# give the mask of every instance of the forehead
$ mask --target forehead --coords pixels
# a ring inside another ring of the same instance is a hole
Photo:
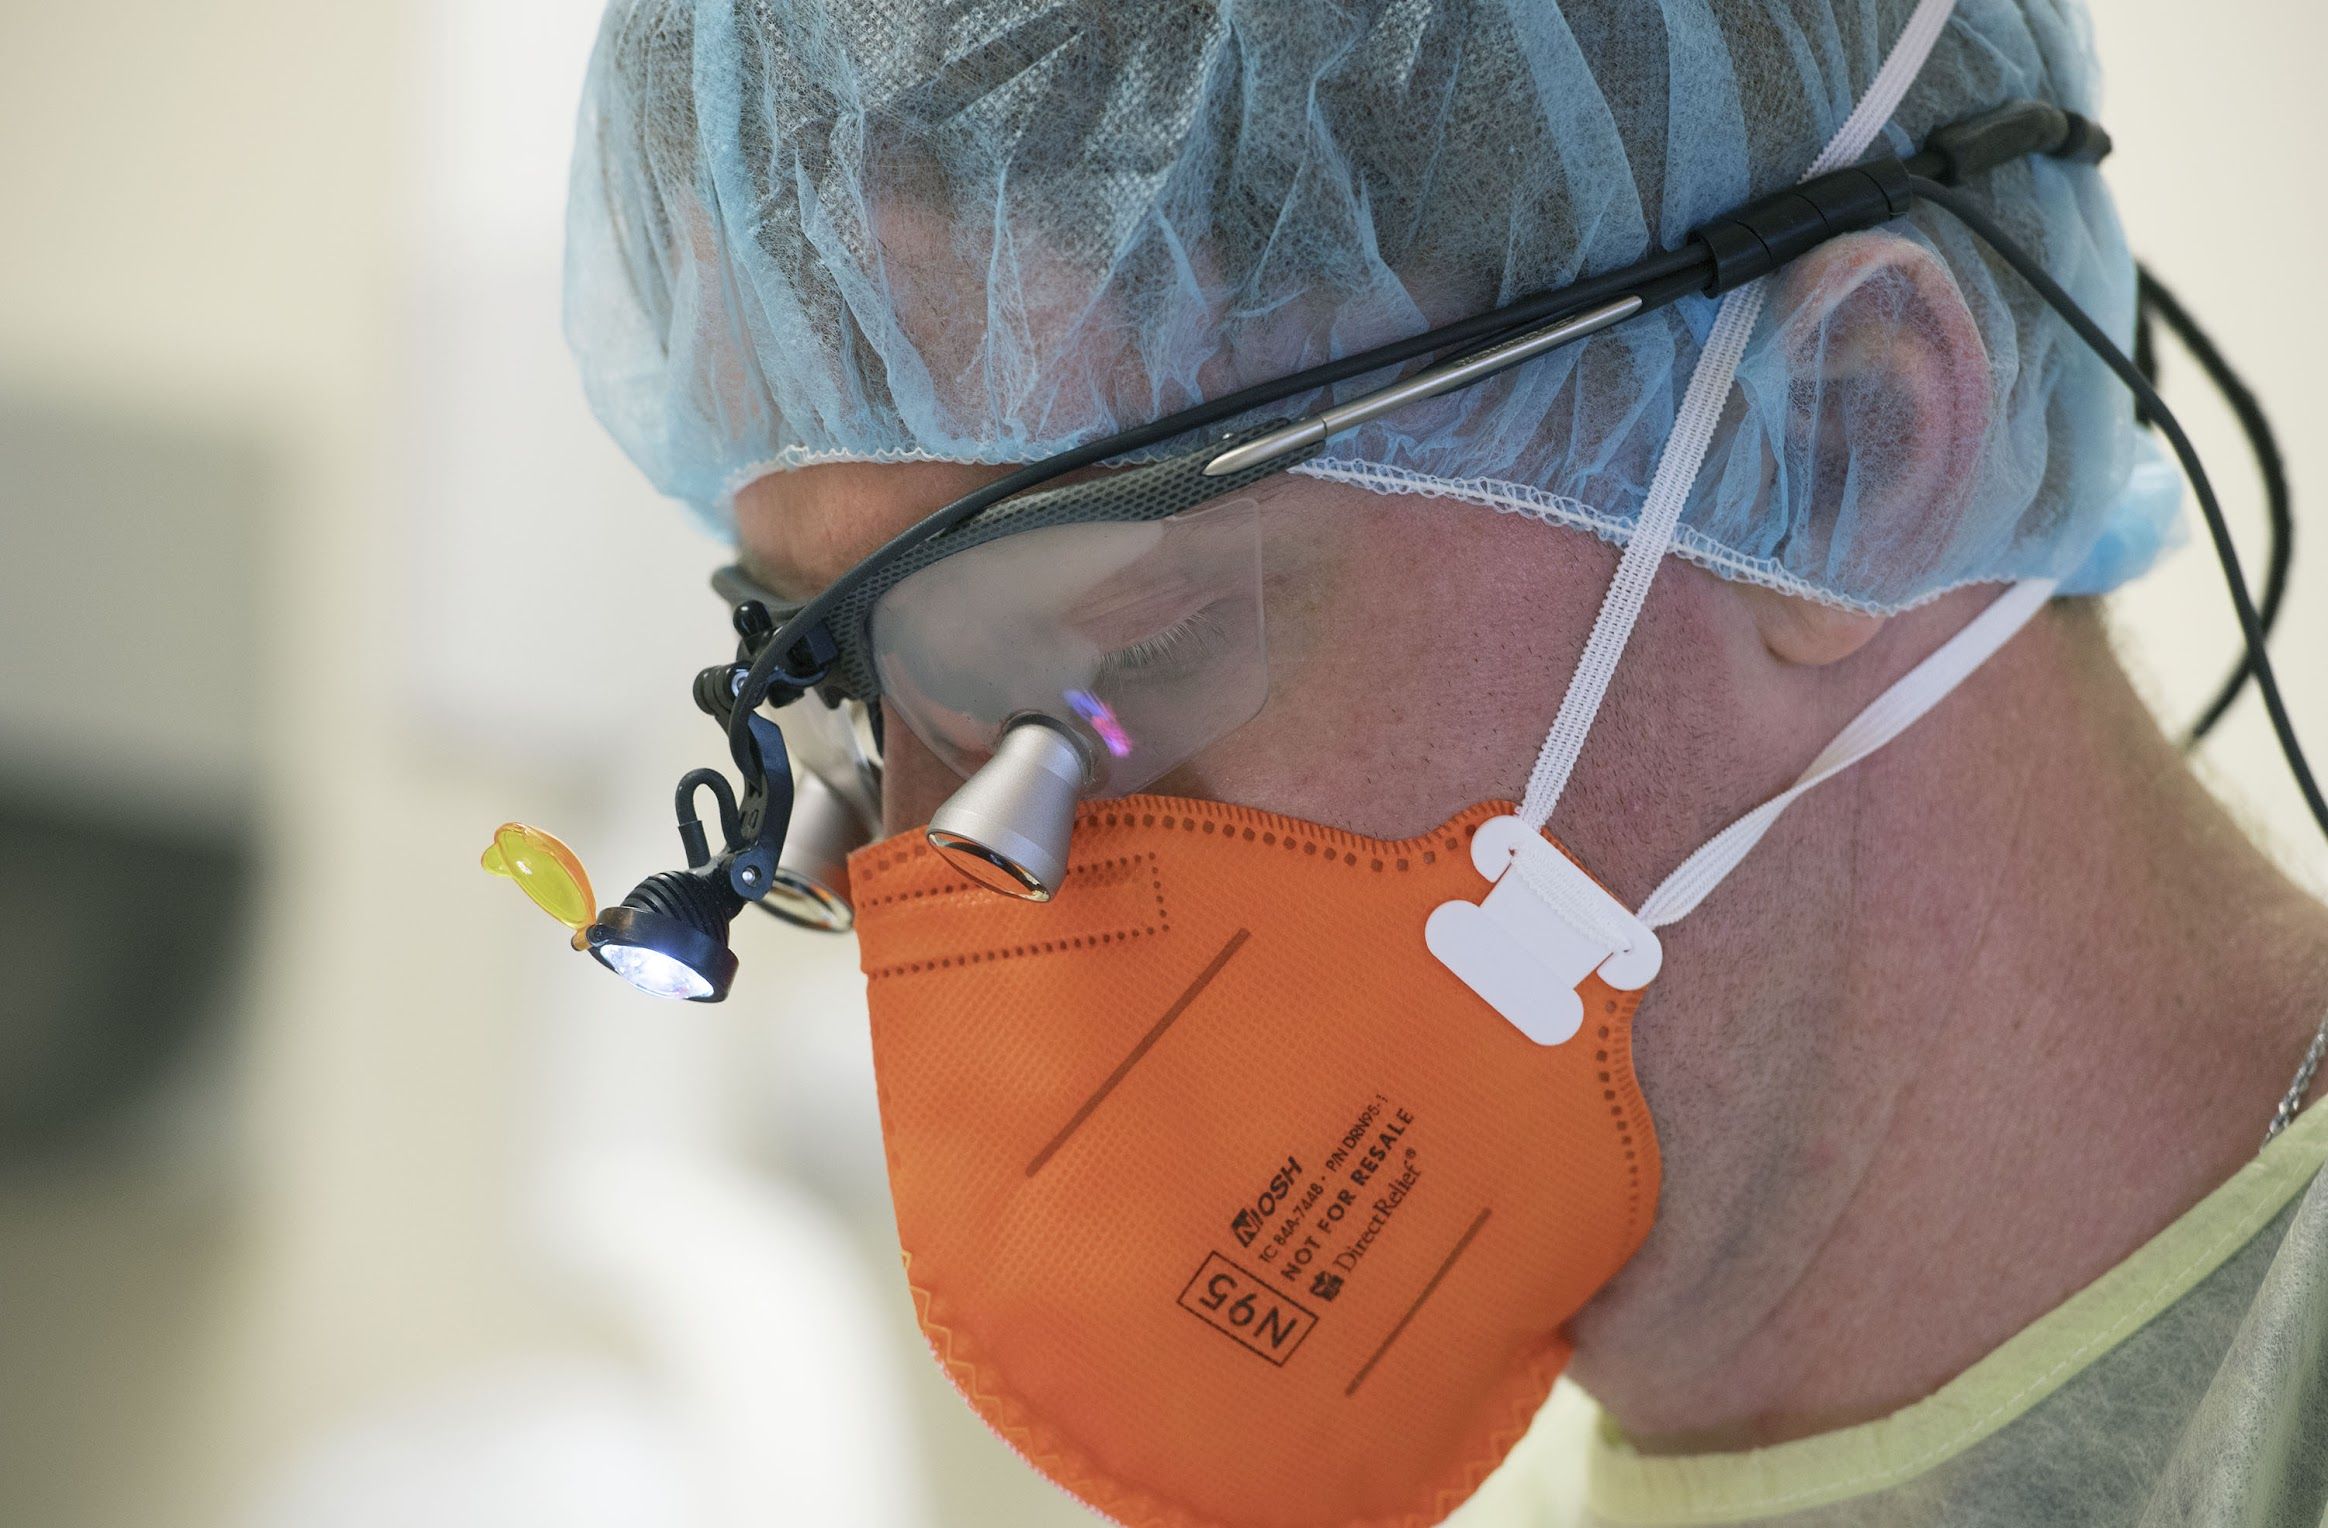
[[[825,463],[765,475],[738,492],[735,503],[739,559],[757,583],[789,599],[805,599],[817,593],[896,534],[962,495],[1010,471],[1010,467],[940,462]]]

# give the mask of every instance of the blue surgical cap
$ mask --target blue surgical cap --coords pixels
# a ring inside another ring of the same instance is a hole
[[[580,119],[569,216],[566,325],[596,412],[658,487],[724,522],[738,488],[772,471],[825,461],[1029,461],[1257,382],[1623,264],[1801,173],[1855,105],[1903,25],[1912,0],[1177,0],[1171,5],[1099,0],[614,0],[603,22]],[[1898,260],[1832,261],[1826,283],[1768,304],[1684,516],[1676,550],[1720,573],[1858,608],[1889,612],[1964,583],[2044,576],[2096,593],[2143,570],[2168,534],[2177,495],[2137,472],[2130,403],[2068,329],[1946,215],[1928,209],[1876,238],[1911,240],[1961,296],[1988,370],[1989,396],[1915,400],[1875,354],[1964,343],[1964,317]],[[1397,412],[1339,439],[1310,471],[1373,488],[1472,500],[1625,539],[1716,307],[1691,299],[1463,392]],[[1934,127],[2023,96],[2093,113],[2096,70],[2083,11],[2070,0],[1961,0],[1885,139],[1904,153]],[[2028,159],[1983,178],[1989,208],[2109,330],[2130,333],[2134,274],[2110,200],[2095,169]],[[1933,506],[1920,516],[1886,511],[1905,495]]]

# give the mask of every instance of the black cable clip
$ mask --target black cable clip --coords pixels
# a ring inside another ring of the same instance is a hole
[[[1713,271],[1703,290],[1707,296],[1719,295],[1773,271],[1837,236],[1878,226],[1906,213],[1915,205],[1907,168],[1899,159],[1886,157],[1819,176],[1754,202],[1696,230],[1689,237],[1707,251]]]

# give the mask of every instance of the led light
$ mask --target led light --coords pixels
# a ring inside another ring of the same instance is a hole
[[[713,989],[709,980],[672,957],[642,946],[604,945],[598,950],[604,963],[642,992],[659,997],[698,1000],[708,997]]]
[[[1071,689],[1064,692],[1063,697],[1074,712],[1091,726],[1114,758],[1127,758],[1134,749],[1134,741],[1111,707],[1091,692],[1079,689]]]
[[[606,909],[580,934],[586,952],[644,993],[709,1003],[723,1000],[739,965],[728,943],[729,922],[743,904],[716,871],[663,872],[640,883],[621,905]]]

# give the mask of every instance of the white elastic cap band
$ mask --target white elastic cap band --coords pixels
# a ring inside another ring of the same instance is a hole
[[[1691,912],[1735,867],[1796,798],[1889,742],[1935,705],[2000,648],[2046,604],[2056,586],[2053,580],[2029,580],[2012,585],[1944,644],[1886,690],[1847,724],[1789,788],[1745,814],[1691,855],[1652,892],[1636,914],[1651,929],[1668,925]]]
[[[1558,804],[1663,557],[1670,548],[1687,496],[1706,454],[1737,369],[1766,298],[1765,282],[1758,279],[1727,294],[1697,363],[1643,505],[1557,715],[1532,770],[1518,815],[1532,827],[1543,828]],[[1802,177],[1806,180],[1858,161],[1893,114],[1952,12],[1954,0],[1921,0],[1856,108]]]

